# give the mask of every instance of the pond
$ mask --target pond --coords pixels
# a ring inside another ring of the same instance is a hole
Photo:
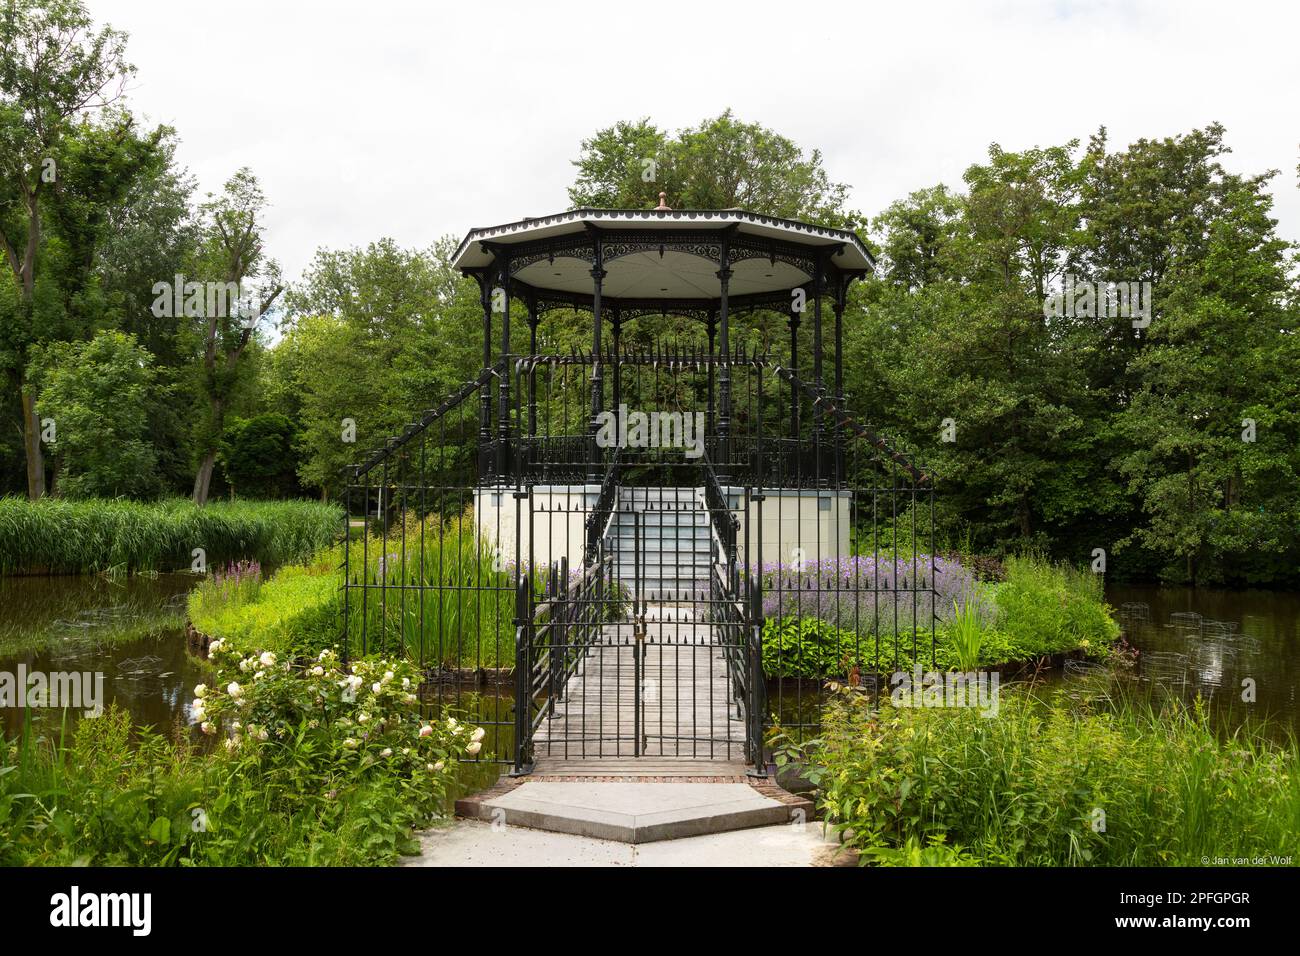
[[[87,673],[103,675],[103,707],[114,705],[130,710],[137,723],[163,733],[186,725],[192,687],[202,679],[203,664],[188,654],[184,632],[186,595],[196,580],[192,575],[172,575],[111,580],[100,576],[0,578],[0,673],[17,674]],[[63,709],[2,707],[0,711],[0,726],[8,737],[17,734],[26,718],[40,731],[56,731],[65,717]],[[67,719],[76,720],[81,710],[68,710]]]
[[[105,707],[114,704],[132,711],[138,723],[163,733],[187,727],[192,687],[205,679],[205,665],[188,653],[184,634],[185,596],[196,581],[192,575],[162,575],[117,581],[100,577],[0,578],[0,673],[73,671],[103,674]],[[1144,683],[1189,699],[1197,693],[1208,700],[1218,721],[1228,728],[1252,717],[1269,717],[1279,729],[1300,732],[1300,594],[1292,592],[1235,591],[1112,584],[1106,598],[1116,610],[1129,640],[1140,651],[1140,676]],[[813,722],[821,700],[820,687],[805,682],[802,687],[768,693],[785,723]],[[493,727],[490,742],[508,749],[509,725],[509,689],[486,690],[475,717]],[[0,708],[0,726],[8,736],[17,732],[28,717],[36,724],[56,731],[64,716],[61,710]],[[1243,681],[1253,681],[1254,703],[1242,701]],[[1057,673],[1051,680],[1067,685],[1072,675]],[[430,712],[438,712],[436,689],[428,702]]]
[[[1113,606],[1129,641],[1140,651],[1138,673],[1144,682],[1189,698],[1198,695],[1207,701],[1220,724],[1234,727],[1244,720],[1266,718],[1280,729],[1289,728],[1300,735],[1300,702],[1296,699],[1300,678],[1300,594],[1293,592],[1177,588],[1117,584],[1106,588],[1107,601]]]

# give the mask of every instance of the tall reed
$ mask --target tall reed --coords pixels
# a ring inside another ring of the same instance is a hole
[[[334,540],[342,533],[342,512],[334,506],[310,501],[214,501],[201,508],[182,498],[149,503],[124,500],[78,500],[44,499],[34,502],[14,497],[0,498],[0,575],[27,574],[71,574],[114,571],[135,572],[190,570],[199,548],[208,568],[250,559],[269,566],[304,560]]]

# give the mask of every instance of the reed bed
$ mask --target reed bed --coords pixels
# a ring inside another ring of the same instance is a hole
[[[336,539],[342,531],[342,512],[333,505],[301,500],[213,502],[202,508],[183,498],[145,504],[124,499],[44,500],[33,502],[15,497],[0,498],[0,575],[167,572],[193,569],[198,548],[208,569],[244,560],[254,560],[265,566],[303,561]]]

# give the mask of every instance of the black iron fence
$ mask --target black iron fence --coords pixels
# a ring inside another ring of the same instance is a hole
[[[424,700],[432,712],[458,715],[489,730],[480,756],[524,772],[538,762],[635,758],[746,761],[761,773],[769,758],[763,746],[775,728],[795,737],[814,733],[830,682],[884,691],[893,673],[936,664],[952,607],[970,592],[966,572],[935,554],[933,482],[909,457],[861,424],[825,389],[757,354],[731,356],[731,390],[724,403],[715,377],[720,365],[666,350],[628,353],[612,364],[601,414],[619,397],[613,420],[592,414],[592,356],[534,356],[485,372],[350,472],[346,499],[348,518],[341,597],[345,654],[400,653],[425,668]],[[660,411],[670,440],[629,441],[632,412]],[[509,389],[510,403],[483,397],[496,387]]]

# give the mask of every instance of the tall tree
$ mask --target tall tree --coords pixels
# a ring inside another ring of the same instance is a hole
[[[201,295],[201,348],[200,393],[206,404],[206,415],[199,428],[196,444],[199,458],[193,491],[193,501],[201,506],[206,502],[232,396],[247,363],[242,363],[255,332],[284,290],[278,265],[265,255],[263,244],[266,199],[253,173],[243,167],[228,180],[221,195],[209,197],[201,209],[202,239],[192,273],[201,277],[206,289],[217,293]],[[183,290],[170,290],[174,300],[189,299]]]
[[[20,398],[29,498],[40,498],[46,490],[35,395],[26,375],[26,348],[32,337],[45,195],[57,188],[60,163],[76,117],[106,109],[120,97],[133,68],[125,60],[125,35],[109,27],[97,30],[80,0],[10,0],[0,16],[0,244],[19,295],[18,321],[23,327],[10,337],[18,352],[11,364],[11,378]]]
[[[582,142],[580,157],[573,162],[579,171],[568,197],[575,207],[650,208],[657,204],[660,191],[667,193],[669,204],[679,208],[742,208],[768,215],[809,220],[829,226],[850,228],[863,224],[861,215],[847,208],[848,186],[831,181],[823,166],[822,154],[815,149],[807,153],[790,139],[756,123],[743,123],[729,110],[669,137],[646,119],[617,123]]]

